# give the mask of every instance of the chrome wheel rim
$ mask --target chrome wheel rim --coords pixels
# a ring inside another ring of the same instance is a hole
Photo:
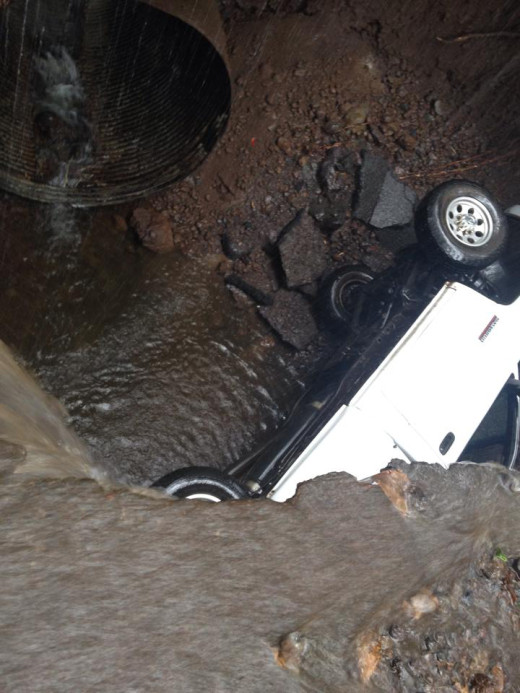
[[[195,492],[187,495],[182,498],[189,500],[201,500],[216,503],[220,502],[220,499],[210,494],[206,493],[199,492]]]
[[[450,202],[446,210],[445,220],[448,231],[452,237],[462,244],[468,247],[479,247],[484,245],[489,241],[493,234],[493,224],[490,213],[484,205],[479,201],[473,198],[467,197],[457,197]]]

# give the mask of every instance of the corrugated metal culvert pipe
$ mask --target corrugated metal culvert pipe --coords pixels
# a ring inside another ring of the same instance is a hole
[[[0,0],[0,187],[20,195],[45,202],[64,202],[79,206],[112,204],[152,193],[185,176],[200,164],[223,132],[229,115],[232,89],[225,61],[224,37],[216,0],[148,0]]]

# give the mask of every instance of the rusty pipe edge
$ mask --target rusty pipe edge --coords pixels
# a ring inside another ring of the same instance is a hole
[[[216,0],[138,0],[141,2],[173,16],[190,25],[206,38],[218,52],[224,61],[229,72],[229,63],[227,49],[227,38],[224,29],[220,12]]]

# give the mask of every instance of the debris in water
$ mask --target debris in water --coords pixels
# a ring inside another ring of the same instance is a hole
[[[363,684],[367,684],[372,677],[381,659],[381,638],[374,631],[369,631],[362,636],[357,649],[358,662],[358,666]]]
[[[307,649],[308,642],[304,635],[296,631],[288,634],[281,639],[279,648],[275,652],[275,660],[279,666],[295,673],[298,673],[302,659]]]
[[[407,476],[403,471],[395,469],[384,470],[372,478],[373,482],[379,486],[396,509],[403,515],[407,515],[409,510],[407,499],[407,494],[411,485]]]
[[[415,621],[425,614],[433,613],[439,606],[439,600],[429,589],[424,589],[411,597],[410,600],[404,603],[404,609]]]

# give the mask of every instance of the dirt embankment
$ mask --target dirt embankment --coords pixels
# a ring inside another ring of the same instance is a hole
[[[149,201],[157,211],[168,217],[179,248],[191,253],[222,252],[228,257],[218,268],[230,286],[246,291],[256,304],[275,304],[274,310],[262,310],[264,318],[275,312],[275,329],[290,311],[299,315],[304,335],[294,335],[293,325],[281,337],[300,348],[317,334],[304,309],[316,291],[316,284],[325,269],[340,263],[364,263],[377,272],[392,261],[392,251],[411,238],[406,222],[389,220],[383,233],[355,214],[361,153],[367,151],[386,160],[398,179],[422,196],[429,188],[451,177],[466,177],[489,186],[504,204],[514,203],[519,185],[518,172],[512,165],[518,146],[518,100],[512,90],[518,38],[513,35],[519,15],[512,3],[498,10],[492,3],[476,8],[473,3],[430,5],[407,2],[396,8],[377,1],[359,6],[341,2],[228,2],[221,3],[228,30],[230,68],[234,82],[233,111],[227,133],[199,172],[174,189]],[[280,260],[279,240],[303,211],[309,213],[322,236],[313,245],[314,264],[299,285],[292,282]],[[287,289],[304,297],[287,296]]]
[[[221,276],[253,276],[263,294],[286,288],[304,295],[296,301],[303,306],[315,288],[288,286],[271,244],[302,209],[312,213],[319,228],[328,268],[339,263],[365,263],[378,270],[393,259],[372,227],[352,217],[357,158],[364,149],[384,158],[398,177],[420,196],[430,187],[450,177],[466,177],[487,185],[505,205],[515,202],[520,185],[518,168],[514,164],[518,148],[520,104],[515,82],[519,23],[517,3],[442,3],[410,2],[396,4],[373,0],[363,4],[331,0],[222,0],[221,5],[226,24],[233,89],[233,109],[227,132],[201,168],[179,185],[140,204],[117,208],[115,221],[111,211],[98,213],[89,224],[80,221],[79,272],[88,279],[79,289],[88,315],[110,304],[106,271],[99,264],[111,255],[116,265],[133,264],[138,272],[141,264],[134,251],[137,237],[151,250],[176,250],[192,256],[222,253]],[[9,343],[27,352],[39,347],[29,343],[35,330],[43,334],[60,326],[40,325],[42,312],[48,312],[48,296],[52,291],[72,322],[79,298],[61,287],[75,283],[65,270],[67,261],[59,257],[49,269],[46,258],[34,258],[30,248],[45,244],[49,228],[34,220],[35,209],[7,196],[0,203],[0,217],[4,231],[0,248],[6,267],[0,279],[0,306]],[[135,207],[140,208],[141,227],[127,229]],[[141,225],[152,209],[158,213],[151,224]],[[399,235],[395,225],[386,233],[387,238]],[[68,341],[63,335],[53,335],[54,341]],[[101,243],[98,251],[92,247],[95,237]]]

